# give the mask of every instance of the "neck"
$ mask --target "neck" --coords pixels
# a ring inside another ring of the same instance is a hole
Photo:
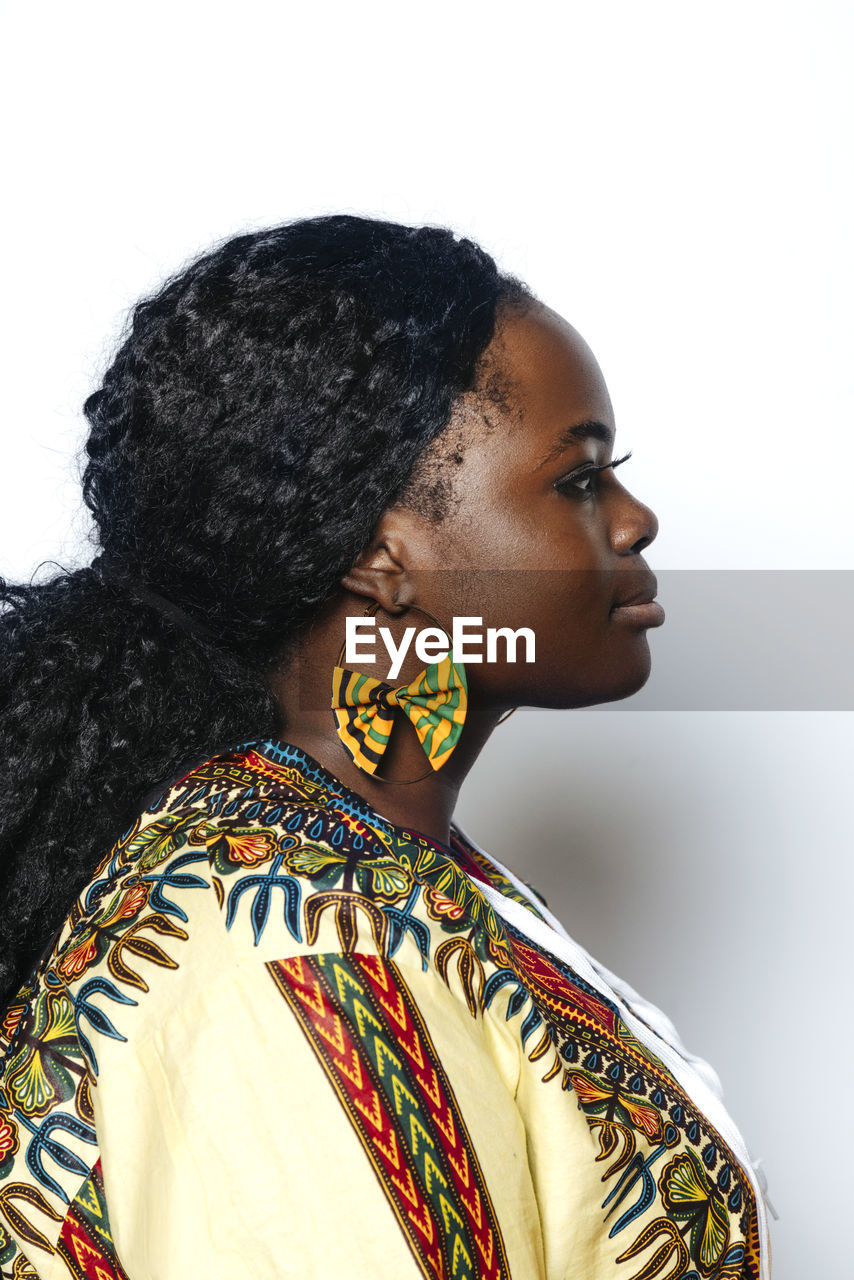
[[[284,713],[278,731],[281,738],[305,751],[395,826],[411,826],[443,844],[450,844],[450,826],[461,785],[490,734],[498,714],[479,724],[469,710],[460,739],[443,767],[416,781],[407,782],[425,773],[431,766],[413,728],[402,712],[396,712],[392,734],[375,777],[355,764],[332,727],[317,720],[316,713]],[[322,720],[332,720],[331,709]]]

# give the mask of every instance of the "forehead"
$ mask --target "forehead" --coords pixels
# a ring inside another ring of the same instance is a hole
[[[543,440],[551,432],[556,432],[576,419],[596,418],[613,426],[613,410],[601,370],[585,340],[562,316],[542,304],[522,313],[509,312],[500,320],[490,354],[507,385],[515,415]]]

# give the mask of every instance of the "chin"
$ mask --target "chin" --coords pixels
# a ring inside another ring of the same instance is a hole
[[[583,672],[573,671],[572,664],[557,660],[552,662],[548,671],[540,671],[539,678],[530,684],[504,691],[506,699],[520,705],[558,710],[578,709],[628,698],[638,692],[648,681],[652,666],[651,653],[644,634],[638,637],[639,643],[631,645],[631,653],[610,654],[598,668],[591,663]]]
[[[648,682],[652,665],[649,647],[644,636],[643,643],[635,647],[631,662],[624,658],[618,663],[613,663],[606,671],[592,672],[587,687],[581,689],[577,686],[564,690],[564,697],[559,701],[553,699],[548,705],[565,709],[579,708],[623,700],[637,693]]]
[[[619,675],[618,679],[610,683],[608,690],[600,697],[595,700],[599,702],[609,702],[621,700],[631,696],[639,691],[648,682],[652,665],[649,647],[644,636],[644,643],[640,648],[634,662],[626,665]]]

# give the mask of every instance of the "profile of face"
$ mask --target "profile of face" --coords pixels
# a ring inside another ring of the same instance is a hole
[[[524,646],[518,645],[515,663],[504,660],[505,648],[499,643],[496,662],[465,663],[470,699],[484,708],[523,705],[566,709],[626,698],[644,685],[652,667],[646,629],[663,621],[661,607],[619,608],[621,601],[649,601],[656,592],[655,579],[641,555],[659,531],[656,515],[625,488],[614,470],[615,418],[603,375],[587,344],[569,323],[545,305],[539,304],[525,311],[510,310],[501,317],[488,355],[509,391],[502,406],[487,411],[473,391],[460,396],[442,440],[442,465],[453,469],[451,508],[439,523],[405,505],[393,505],[380,518],[371,541],[341,583],[347,591],[377,599],[393,613],[411,604],[430,611],[449,630],[452,617],[481,617],[483,627],[531,628],[535,635],[535,662],[524,662]],[[397,683],[410,679],[424,666],[411,651]],[[406,611],[405,624],[421,629],[431,625],[427,617]],[[364,601],[351,600],[348,612],[356,617]]]

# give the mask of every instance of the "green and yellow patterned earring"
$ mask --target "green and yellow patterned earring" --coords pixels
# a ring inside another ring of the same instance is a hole
[[[397,687],[340,665],[345,646],[343,641],[333,675],[332,707],[338,736],[356,765],[384,783],[397,781],[380,777],[376,771],[390,738],[395,708],[401,708],[412,723],[432,768],[417,778],[402,781],[415,782],[429,776],[446,762],[459,740],[467,709],[467,685],[464,663],[454,661],[452,648],[443,659],[430,665],[408,684]],[[447,631],[429,611],[413,606],[417,611],[425,614],[448,636]],[[375,601],[364,610],[364,616],[373,615],[381,607]]]

